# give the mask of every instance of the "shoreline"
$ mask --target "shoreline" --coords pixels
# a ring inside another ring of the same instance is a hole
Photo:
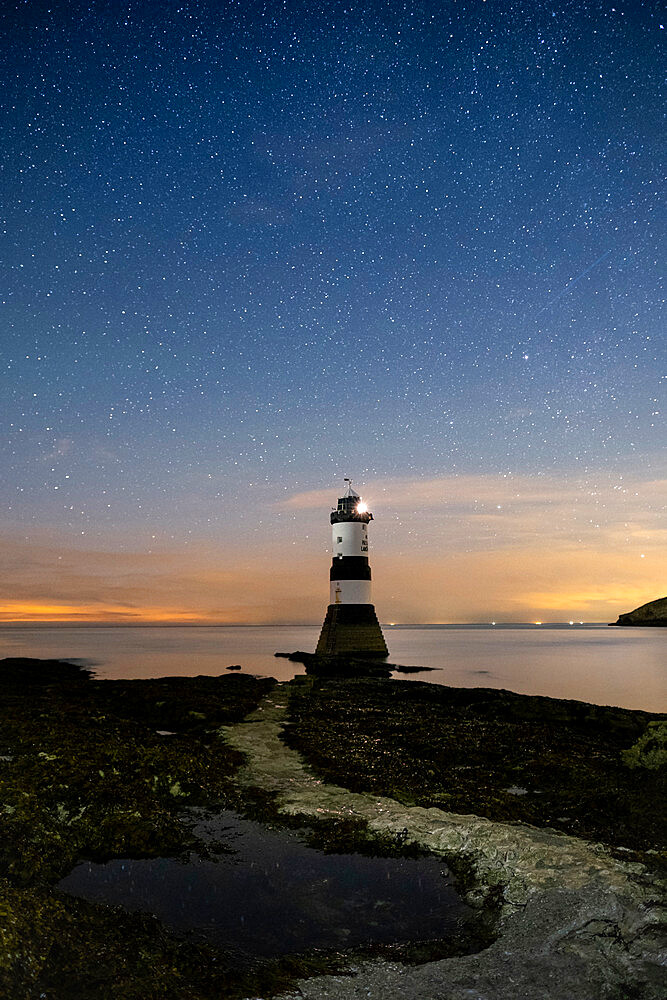
[[[443,628],[397,627],[386,633],[392,663],[429,666],[428,680],[450,686],[490,686],[527,694],[566,698],[649,711],[667,711],[667,697],[664,682],[664,633],[655,629],[613,629],[605,625],[590,627],[538,627],[506,628],[451,627]],[[250,673],[285,680],[304,671],[302,666],[274,660],[274,650],[314,649],[318,630],[306,627],[256,628],[141,628],[118,629],[81,627],[61,629],[0,629],[0,655],[75,658],[95,668],[97,677],[125,678],[220,674],[231,663]]]

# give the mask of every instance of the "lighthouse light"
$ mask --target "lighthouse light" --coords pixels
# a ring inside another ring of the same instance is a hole
[[[362,501],[357,506],[357,513],[362,514],[367,512],[368,508],[367,504]]]

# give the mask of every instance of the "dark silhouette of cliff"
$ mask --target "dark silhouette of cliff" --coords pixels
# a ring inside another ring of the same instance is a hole
[[[628,613],[620,615],[615,625],[636,626],[660,626],[667,627],[667,597],[663,597],[643,605]]]

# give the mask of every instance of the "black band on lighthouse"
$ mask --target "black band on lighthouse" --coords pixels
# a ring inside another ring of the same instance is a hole
[[[330,580],[371,580],[371,571],[368,558],[357,556],[345,556],[341,557],[333,557],[330,573]]]

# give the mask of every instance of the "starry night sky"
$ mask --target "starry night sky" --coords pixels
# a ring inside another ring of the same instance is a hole
[[[326,3],[93,2],[84,5],[31,2],[2,4],[2,228],[0,540],[5,551],[0,619],[321,621],[328,596],[328,512],[347,474],[375,512],[371,541],[376,603],[381,619],[427,621],[580,616],[606,619],[665,590],[665,346],[661,266],[664,260],[662,32],[658,3],[556,2]]]

